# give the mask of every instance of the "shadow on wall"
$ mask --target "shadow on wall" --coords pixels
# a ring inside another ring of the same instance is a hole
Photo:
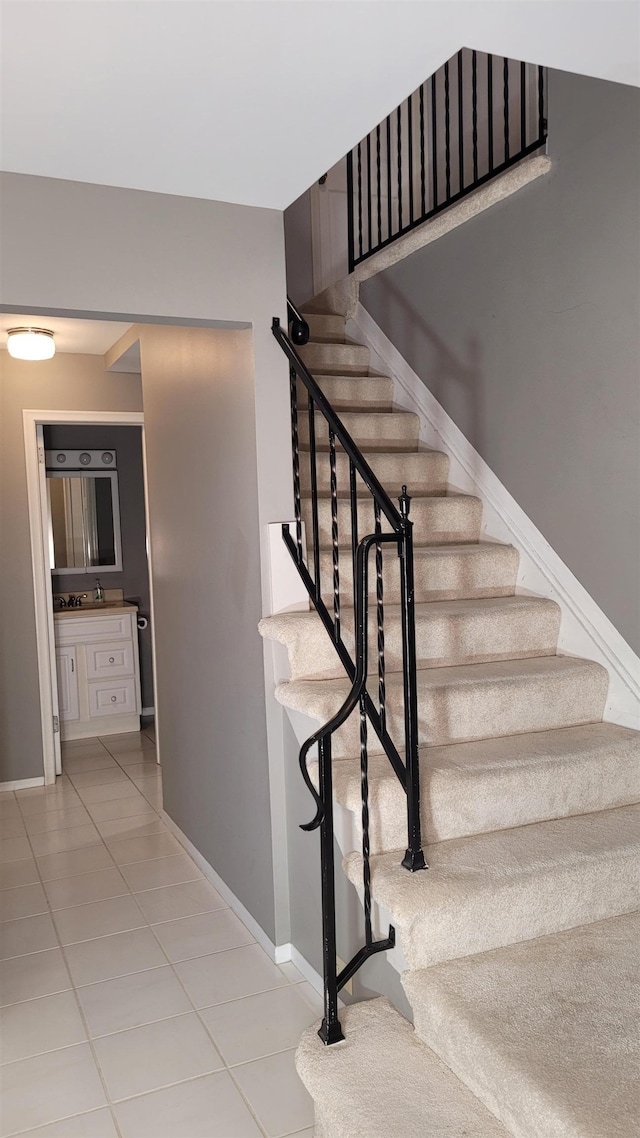
[[[483,368],[483,350],[480,337],[472,332],[468,333],[457,355],[426,321],[423,316],[388,278],[384,288],[385,325],[402,331],[397,341],[403,345],[403,354],[409,360],[421,360],[421,373],[419,377],[433,396],[444,406],[443,395],[456,404],[455,420],[478,453],[482,453],[486,442],[485,414],[486,380]]]

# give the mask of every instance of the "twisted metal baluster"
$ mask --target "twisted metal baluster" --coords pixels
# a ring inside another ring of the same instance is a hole
[[[308,397],[310,484],[311,495],[314,584],[316,601],[321,599],[321,573],[319,527],[316,448],[315,407],[310,391]]]
[[[354,462],[350,458],[349,465],[350,501],[351,513],[351,529],[353,572],[353,593],[354,615],[354,631],[356,626],[357,586],[357,557],[358,535],[358,518],[357,495],[356,470]]]
[[[299,565],[303,563],[302,532],[299,455],[298,422],[297,389],[297,380],[295,368],[291,365],[290,370],[291,433],[292,443],[293,477],[294,506],[296,529],[296,539]]]
[[[335,435],[333,429],[329,427],[330,482],[331,494],[331,530],[332,540],[334,625],[334,636],[337,643],[341,638],[340,627],[340,594],[339,571],[339,553],[337,481]]]
[[[419,746],[415,625],[415,598],[413,552],[413,526],[409,519],[410,497],[404,484],[398,501],[403,521],[403,532],[399,544],[401,571],[401,602],[404,670],[404,694],[408,841],[407,849],[402,865],[410,871],[426,868],[421,836],[419,769]]]
[[[375,558],[376,570],[377,638],[378,672],[378,689],[380,713],[380,721],[382,729],[386,731],[386,694],[384,616],[383,597],[383,577],[382,544],[377,541]],[[381,532],[381,516],[379,503],[374,499],[375,532],[378,536]]]
[[[360,697],[360,755],[361,777],[362,817],[362,842],[365,932],[365,940],[368,947],[372,942],[370,871],[369,805],[368,762],[367,721],[364,696]]]

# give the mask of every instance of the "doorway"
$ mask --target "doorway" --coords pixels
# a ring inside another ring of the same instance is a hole
[[[144,461],[144,421],[142,412],[44,411],[23,411],[36,624],[36,635],[41,711],[45,785],[51,785],[62,770],[61,735],[69,739],[118,734],[114,729],[121,725],[123,734],[136,729],[140,717],[145,728],[155,716],[153,622],[146,480]],[[125,441],[127,429],[135,433],[141,464],[142,485],[138,489],[141,501],[132,503],[130,494],[123,500],[125,521],[124,538],[127,545],[135,513],[145,529],[138,537],[147,565],[144,582],[140,567],[140,549],[133,559],[124,552],[121,567],[83,566],[81,572],[56,572],[47,471],[47,451],[81,450],[86,456],[94,449],[116,453],[116,447],[107,445],[119,440],[124,460]],[[73,618],[65,630],[77,625],[84,603],[86,623],[94,601],[97,575],[110,605],[124,604],[123,609],[102,609],[99,618],[118,614],[124,629],[112,629],[119,641],[109,641],[111,654],[101,654],[96,644],[90,661],[84,645],[79,651],[80,658],[56,648],[56,625],[61,626],[60,613]],[[77,691],[75,683],[68,690],[64,679],[81,674],[86,687],[85,706],[92,700],[95,704],[88,712],[96,726],[94,731],[89,718],[83,726],[76,707],[61,706],[61,697]],[[100,665],[118,669],[118,648],[123,656],[120,681],[108,689],[98,681]],[[126,626],[139,645],[140,668],[135,670],[126,658]],[[67,608],[70,593],[73,598],[73,613]],[[137,571],[130,561],[138,561]],[[144,627],[138,631],[138,619]]]

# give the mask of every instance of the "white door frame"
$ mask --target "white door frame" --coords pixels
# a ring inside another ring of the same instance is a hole
[[[149,526],[148,491],[143,412],[122,411],[23,410],[23,419],[27,487],[36,629],[36,642],[42,731],[44,784],[54,784],[57,771],[56,753],[59,749],[59,735],[57,747],[52,716],[57,713],[57,682],[55,664],[55,642],[48,533],[45,466],[42,429],[46,424],[103,425],[128,425],[141,427],[147,551],[148,558],[154,692],[154,705],[158,708],[155,693],[156,675],[153,596]]]

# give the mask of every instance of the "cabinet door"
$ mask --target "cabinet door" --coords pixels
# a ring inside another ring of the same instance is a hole
[[[62,721],[79,720],[79,696],[76,655],[75,647],[69,648],[58,647],[56,651],[56,663],[58,687],[59,716]]]

